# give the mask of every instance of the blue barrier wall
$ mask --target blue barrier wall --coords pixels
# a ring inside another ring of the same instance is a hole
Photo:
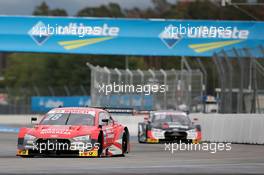
[[[90,106],[91,104],[91,97],[89,96],[79,96],[61,97],[41,96],[33,96],[31,99],[31,110],[34,112],[46,112],[53,108],[60,107],[58,106],[67,107],[79,107]],[[103,101],[106,102],[101,106],[113,107],[126,108],[130,108],[150,110],[153,108],[153,97],[151,96],[144,96],[144,103],[142,106],[142,97],[139,95],[111,95],[107,97],[106,98],[105,96]]]
[[[108,97],[109,96],[104,96],[104,98],[101,102],[105,102],[104,106],[114,107],[125,108],[132,108],[144,110],[152,110],[153,108],[153,96],[149,95],[150,96],[132,95],[111,95]],[[142,103],[143,100],[143,105]]]
[[[31,110],[34,112],[46,112],[53,108],[60,107],[58,106],[69,107],[81,107],[88,106],[91,104],[91,100],[90,96],[80,96],[62,97],[58,97],[40,96],[36,96],[31,98]]]

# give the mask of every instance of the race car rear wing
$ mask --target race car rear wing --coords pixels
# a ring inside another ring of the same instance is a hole
[[[107,107],[92,107],[95,108],[99,108],[104,110],[110,113],[120,114],[124,114],[139,115],[147,115],[152,111],[146,111],[148,110],[143,111],[142,109],[142,111],[134,109],[135,108],[123,108]]]
[[[136,112],[135,109],[131,108],[112,108],[107,107],[103,108],[103,109],[110,113],[123,114],[132,114],[132,115]]]
[[[110,108],[107,107],[103,108],[103,109],[110,113],[125,114],[140,115],[149,115],[151,111],[144,110],[144,112],[142,109],[142,111],[134,109],[135,108]]]
[[[133,114],[135,113],[135,109],[131,108],[122,108],[108,107],[104,107],[92,106],[92,108],[97,108],[102,109],[110,113],[123,114]]]

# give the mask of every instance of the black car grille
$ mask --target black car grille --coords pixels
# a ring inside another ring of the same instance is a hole
[[[178,131],[166,131],[165,133],[165,137],[187,137],[187,133],[186,132]]]
[[[185,141],[187,138],[187,133],[183,131],[167,131],[164,133],[165,139],[161,139],[160,141],[176,142],[177,141]]]

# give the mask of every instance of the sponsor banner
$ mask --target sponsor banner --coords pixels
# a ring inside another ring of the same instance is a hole
[[[65,107],[81,107],[88,106],[91,104],[91,100],[90,96],[75,96],[59,97],[41,96],[35,96],[31,98],[31,110],[35,112],[46,112],[52,109],[60,106]]]
[[[207,57],[212,56],[214,52],[225,49],[250,47],[248,48],[257,47],[264,44],[264,22],[248,21],[227,21],[205,20],[181,20],[143,19],[84,18],[70,17],[29,17],[7,16],[0,16],[0,51],[33,52],[75,53],[78,54],[104,54],[127,55],[148,55],[171,56],[203,56]],[[257,56],[261,53],[251,53]]]

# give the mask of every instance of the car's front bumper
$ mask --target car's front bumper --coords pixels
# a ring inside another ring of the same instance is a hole
[[[201,142],[201,140],[195,139],[176,139],[178,138],[174,139],[161,139],[147,138],[146,142],[149,143],[167,143],[165,142],[177,143],[181,142],[182,143],[190,143],[197,144]]]
[[[25,142],[20,141],[18,145],[17,154],[17,156],[25,156],[23,157],[30,156],[71,156],[90,157],[97,157],[98,155],[98,147],[95,147],[95,145],[96,141],[94,140],[87,142],[78,142],[68,139],[37,139],[37,140],[30,142]]]
[[[40,152],[35,150],[29,149],[21,149],[23,150],[18,149],[17,152],[17,156],[27,157],[37,156],[44,157],[98,157],[98,150],[88,150],[90,151],[82,150],[77,150],[71,151],[73,150],[65,151],[46,151]]]
[[[166,130],[168,131],[162,130],[153,130],[155,131],[150,130],[147,135],[146,142],[148,143],[152,143],[169,142],[181,142],[179,141],[186,143],[198,143],[202,140],[201,139],[197,137],[197,133],[191,133],[188,131],[178,131]]]

